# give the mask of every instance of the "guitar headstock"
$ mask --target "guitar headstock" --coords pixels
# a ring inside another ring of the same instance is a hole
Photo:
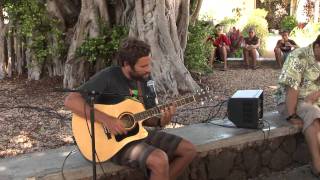
[[[212,98],[212,94],[209,88],[207,88],[205,89],[197,90],[197,91],[194,96],[194,97],[196,101],[201,103],[203,106],[204,102],[205,101],[210,101],[214,100]]]

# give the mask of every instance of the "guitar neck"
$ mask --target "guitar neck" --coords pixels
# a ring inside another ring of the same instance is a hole
[[[190,97],[183,98],[166,104],[158,106],[155,107],[139,113],[134,114],[134,117],[136,121],[139,121],[151,118],[160,114],[162,110],[163,110],[173,105],[177,107],[181,107],[182,106],[196,101],[196,100],[195,96],[188,96]]]

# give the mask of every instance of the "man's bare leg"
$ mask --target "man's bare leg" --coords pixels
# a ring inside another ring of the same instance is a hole
[[[150,180],[169,180],[169,161],[166,153],[163,151],[159,149],[155,149],[157,150],[152,151],[150,155],[148,157],[146,161],[146,165],[151,172],[150,175]]]
[[[227,50],[226,46],[221,46],[223,47],[219,47],[219,52],[220,56],[222,59],[224,63],[224,70],[227,70]]]
[[[211,68],[214,68],[215,52],[215,48],[213,48],[210,54],[209,63],[209,64]]]
[[[309,148],[310,154],[311,152],[313,170],[317,172],[315,173],[320,173],[320,146],[318,138],[319,137],[320,129],[319,123],[319,119],[316,119],[306,130],[304,134]]]
[[[250,51],[250,55],[252,58],[252,68],[255,69],[257,68],[257,64],[256,66],[257,62],[257,58],[256,49],[251,49]]]
[[[250,67],[249,66],[249,61],[248,60],[249,54],[248,50],[244,48],[243,51],[243,58],[245,65],[246,68]]]
[[[275,57],[275,58],[280,69],[282,66],[283,62],[282,58],[283,59],[281,50],[279,49],[281,48],[276,48],[274,49]]]
[[[170,163],[170,167],[169,172],[170,180],[175,180],[183,171],[192,161],[195,157],[197,153],[194,145],[188,141],[184,140],[182,140],[178,146],[174,155],[176,157]]]

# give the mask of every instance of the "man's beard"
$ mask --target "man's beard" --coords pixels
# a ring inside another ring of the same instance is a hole
[[[134,80],[138,81],[147,80],[149,76],[150,75],[148,75],[144,77],[144,75],[141,75],[136,72],[138,71],[133,71],[135,70],[132,71],[129,73],[131,78]]]

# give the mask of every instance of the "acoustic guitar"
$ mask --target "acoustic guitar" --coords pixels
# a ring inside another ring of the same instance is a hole
[[[202,91],[191,96],[185,97],[167,104],[162,105],[146,110],[143,105],[139,102],[131,99],[127,99],[115,105],[95,104],[94,108],[109,115],[117,118],[121,120],[125,127],[127,131],[127,135],[114,135],[109,133],[106,127],[105,127],[100,123],[96,121],[95,124],[95,138],[96,158],[97,162],[104,162],[108,160],[112,157],[127,144],[134,141],[142,139],[147,137],[148,133],[144,128],[142,122],[160,114],[161,110],[174,104],[177,108],[187,104],[198,101],[202,102],[208,99],[209,95],[208,91]],[[90,120],[87,120],[81,117],[76,114],[72,114],[72,129],[75,140],[80,151],[85,158],[90,161],[92,160],[91,137],[91,131]]]

